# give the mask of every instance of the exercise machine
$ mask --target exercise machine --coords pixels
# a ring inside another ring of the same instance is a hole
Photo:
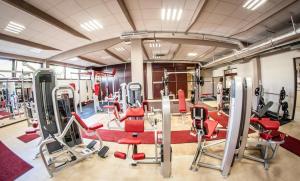
[[[226,139],[217,141],[206,145],[206,140],[215,137],[218,132],[217,128],[218,122],[214,121],[208,119],[208,113],[206,108],[199,106],[194,106],[193,111],[194,120],[193,126],[196,131],[198,140],[198,144],[196,152],[192,163],[190,167],[191,170],[197,171],[199,167],[204,167],[213,169],[220,170],[222,175],[226,178],[229,174],[232,166],[234,165],[236,149],[239,149],[238,144],[238,140],[240,139],[243,126],[242,119],[242,111],[247,104],[247,92],[251,92],[252,84],[251,79],[244,80],[240,77],[236,77],[232,81],[231,85],[231,89],[229,121],[227,130]],[[225,141],[224,154],[221,156],[214,153],[208,152],[207,148],[224,143]],[[200,161],[203,155],[211,157],[217,159],[221,160],[221,164],[216,165],[206,162]]]
[[[137,136],[145,131],[144,126],[144,120],[141,119],[137,120],[126,120],[124,128],[125,132],[132,133],[132,137],[127,138],[123,138],[118,141],[119,144],[124,144],[128,145],[127,153],[117,151],[113,154],[117,158],[123,159],[127,159],[131,156],[131,166],[135,166],[138,164],[160,164],[161,168],[161,175],[165,178],[171,177],[171,157],[172,153],[171,144],[171,122],[170,105],[170,101],[168,96],[163,96],[162,101],[162,108],[163,112],[162,117],[162,130],[160,131],[154,128],[154,137],[155,157],[146,157],[145,153],[138,152],[138,145],[142,144],[142,140]],[[132,151],[130,156],[128,154],[131,147]]]

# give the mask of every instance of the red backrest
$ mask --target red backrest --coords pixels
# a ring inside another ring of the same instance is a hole
[[[140,133],[144,132],[144,120],[126,120],[125,123],[125,132]]]
[[[70,83],[69,85],[75,90],[76,90],[76,86],[75,83]]]
[[[185,95],[183,90],[179,89],[178,92],[179,106],[179,112],[186,112],[186,108]]]
[[[79,115],[74,112],[72,112],[72,114],[75,118],[77,121],[81,126],[82,127],[87,130],[88,130],[88,127],[85,123],[79,116]]]
[[[116,73],[116,68],[113,68],[111,74],[113,77]]]

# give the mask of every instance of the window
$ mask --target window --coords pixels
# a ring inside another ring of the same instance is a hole
[[[49,65],[49,68],[54,70],[56,75],[56,78],[59,79],[65,79],[65,67],[56,65]]]
[[[12,77],[12,62],[11,60],[3,59],[0,58],[0,78],[3,77]]]
[[[20,77],[21,75],[21,73],[22,71],[27,72],[33,72],[28,76],[28,75],[24,77],[31,77],[32,77],[32,73],[36,70],[41,68],[42,66],[42,64],[40,63],[29,62],[17,61],[16,64],[16,68],[17,74],[16,72],[16,77]],[[23,63],[26,63],[26,65],[23,65]]]
[[[80,75],[80,79],[82,80],[90,80],[91,79],[91,75],[87,74],[91,71],[85,70],[80,70],[80,73],[83,73],[81,74]]]
[[[66,67],[66,79],[79,79],[79,75],[78,72],[79,74],[79,69],[71,68]]]

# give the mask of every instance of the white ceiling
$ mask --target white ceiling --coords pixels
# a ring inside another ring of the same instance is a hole
[[[120,36],[123,32],[134,31],[131,27],[116,0],[24,0],[59,20],[84,35],[90,38],[91,40],[76,37],[40,19],[14,7],[0,0],[0,32],[12,36],[60,49],[62,51],[43,51],[39,53],[30,52],[31,47],[21,45],[4,41],[0,41],[0,52],[11,53],[46,59],[50,57],[69,50],[103,40]],[[208,0],[207,4],[201,11],[200,17],[196,21],[194,25],[189,32],[210,34],[228,37],[234,35],[233,37],[246,42],[253,43],[272,35],[265,30],[271,30],[278,31],[289,26],[289,18],[292,12],[296,18],[300,17],[300,2],[295,3],[283,11],[277,12],[283,7],[295,1],[296,0],[268,0],[265,4],[253,12],[242,7],[246,0]],[[124,0],[135,25],[138,31],[158,31],[185,32],[192,22],[192,18],[195,14],[202,0]],[[150,59],[153,59],[154,55],[163,53],[167,55],[159,58],[163,60],[181,60],[206,61],[219,54],[230,51],[229,49],[197,45],[180,45],[161,41],[161,47],[157,48],[153,48],[149,47],[149,43],[155,40],[145,40],[143,44]],[[83,56],[109,65],[123,63],[100,49],[99,51],[86,54],[81,56]],[[161,21],[161,8],[183,8],[182,16],[180,21]],[[107,49],[130,63],[130,45],[123,42]],[[93,32],[89,32],[80,27],[80,24],[93,19],[95,19],[103,25],[103,28]],[[4,30],[9,21],[13,21],[26,26],[25,30],[19,34],[10,33]],[[73,61],[67,60],[71,63],[84,66],[95,66],[97,65],[83,60]],[[187,57],[188,52],[198,53],[196,57]],[[114,48],[122,47],[126,50],[120,52]],[[248,30],[243,33],[238,33],[243,31]]]

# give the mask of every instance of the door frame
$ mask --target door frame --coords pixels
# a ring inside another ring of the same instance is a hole
[[[295,116],[296,107],[297,99],[297,89],[298,85],[296,84],[298,84],[297,79],[298,75],[297,74],[297,60],[300,60],[300,57],[297,57],[293,58],[294,74],[294,102],[293,113],[291,119],[294,120]]]

